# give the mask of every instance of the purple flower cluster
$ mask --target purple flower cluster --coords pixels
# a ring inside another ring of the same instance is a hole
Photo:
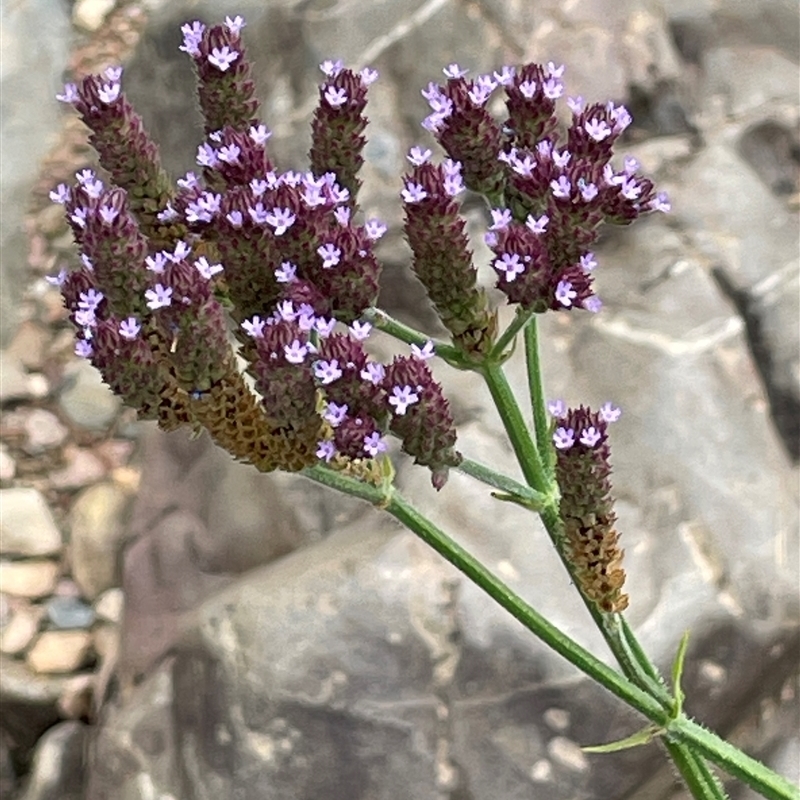
[[[431,470],[435,487],[442,487],[449,467],[460,462],[449,406],[424,361],[434,354],[431,346],[385,366],[370,359],[363,346],[371,327],[359,319],[376,301],[380,268],[372,249],[387,227],[375,219],[360,221],[357,202],[367,86],[378,76],[369,69],[356,75],[336,61],[322,65],[326,77],[315,122],[311,172],[277,172],[265,149],[271,133],[254,115],[257,109],[240,35],[244,23],[238,16],[221,26],[185,25],[182,49],[194,59],[207,135],[197,151],[198,173],[190,172],[144,206],[130,200],[141,195],[136,184],[106,186],[89,170],[79,173],[75,187],[58,186],[51,198],[64,205],[84,266],[56,279],[78,334],[76,353],[92,360],[112,387],[143,414],[174,427],[175,419],[204,425],[221,445],[265,469],[298,469],[319,459],[341,467],[373,460],[387,450],[386,435],[398,435],[405,451]],[[112,69],[67,88],[62,98],[76,106],[89,125],[145,136],[119,85],[121,70]],[[155,149],[148,144],[133,151],[134,175],[160,174]],[[259,393],[258,405],[237,369],[229,335],[233,330]],[[100,153],[102,164],[112,175],[120,146]]]
[[[619,535],[615,527],[616,520],[611,493],[611,469],[607,430],[608,424],[620,419],[620,409],[606,402],[597,413],[583,406],[576,409],[568,408],[561,400],[549,403],[549,410],[554,418],[552,439],[556,455],[556,478],[561,492],[560,515],[563,527],[563,541],[564,553],[572,566],[575,579],[586,596],[606,612],[618,612],[627,608],[628,598],[622,591],[626,574],[621,566],[623,551],[618,545]]]
[[[460,163],[465,186],[486,196],[492,205],[492,223],[485,240],[494,253],[493,265],[498,277],[497,285],[511,301],[533,311],[584,309],[596,312],[600,307],[586,263],[595,263],[590,249],[601,223],[626,224],[646,213],[670,209],[666,195],[655,192],[652,182],[638,173],[639,165],[634,158],[626,158],[620,170],[611,164],[613,146],[632,121],[626,109],[613,103],[586,105],[580,97],[566,99],[573,116],[564,142],[559,141],[556,102],[563,94],[563,66],[549,65],[528,64],[518,68],[509,67],[468,81],[466,71],[453,64],[444,71],[448,81],[443,85],[431,84],[423,93],[433,110],[422,125],[433,133],[450,158]],[[505,92],[508,117],[502,126],[485,109],[491,95],[500,86]]]

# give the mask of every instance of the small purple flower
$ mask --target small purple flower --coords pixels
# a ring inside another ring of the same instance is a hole
[[[593,426],[589,426],[581,432],[579,439],[580,443],[589,448],[593,448],[601,438],[601,433]]]
[[[329,463],[336,454],[336,449],[332,441],[324,440],[318,442],[318,448],[315,454],[319,458]]]
[[[56,99],[65,103],[72,104],[81,98],[78,93],[76,84],[72,83],[66,83],[62,93],[56,95]]]
[[[498,84],[507,87],[512,83],[516,73],[514,66],[504,65],[499,72],[495,71],[493,75]]]
[[[387,231],[387,225],[380,220],[372,218],[366,221],[364,228],[364,232],[367,238],[371,241],[376,241],[382,237]],[[349,208],[343,205],[342,209],[346,209],[349,214]]]
[[[558,427],[553,434],[553,443],[556,448],[560,450],[566,450],[571,448],[575,442],[574,430],[571,428]]]
[[[286,360],[290,363],[294,364],[298,364],[302,363],[309,352],[308,345],[301,343],[298,339],[294,339],[290,345],[285,345],[283,349]]]
[[[172,287],[164,287],[161,283],[157,283],[153,289],[146,290],[145,295],[148,307],[154,310],[171,305],[173,291]]]
[[[348,408],[348,404],[342,404],[340,405],[330,401],[326,406],[325,410],[323,414],[323,419],[329,423],[334,428],[341,424],[344,420],[347,414]]]
[[[586,272],[592,272],[598,265],[593,252],[589,251],[582,255],[581,256],[579,262],[581,268]]]
[[[620,134],[629,127],[633,120],[628,110],[623,106],[613,107],[613,103],[610,114],[614,122],[613,130],[615,134]]]
[[[504,253],[500,258],[495,261],[493,265],[495,269],[505,273],[505,278],[506,282],[513,282],[517,275],[522,274],[525,270],[525,265],[519,255],[515,253]]]
[[[576,117],[581,114],[584,108],[584,100],[582,96],[575,97],[568,97],[566,101],[568,107]]]
[[[61,287],[64,283],[66,279],[68,274],[66,268],[61,268],[57,276],[44,276],[47,283],[54,286]]]
[[[394,406],[395,413],[400,416],[404,415],[409,406],[419,401],[419,397],[412,387],[408,385],[402,386],[394,386],[392,389],[392,395],[388,401],[390,405]]]
[[[519,84],[519,90],[522,95],[527,99],[532,99],[536,93],[537,85],[535,81],[529,80],[525,80]]]
[[[424,149],[419,146],[413,146],[410,150],[407,156],[408,161],[417,166],[421,166],[426,163],[429,162],[433,152],[429,148]]]
[[[456,173],[452,174],[445,174],[443,184],[443,188],[446,194],[450,197],[455,197],[466,189],[463,179],[460,173]]]
[[[315,319],[314,327],[320,337],[324,339],[329,337],[332,333],[336,324],[334,316],[327,320],[323,317],[320,316]]]
[[[104,84],[98,89],[98,97],[105,105],[110,105],[118,99],[120,94],[121,88],[120,84],[116,82]]]
[[[565,402],[561,399],[556,399],[558,400],[548,401],[547,408],[549,412],[554,418],[561,419],[565,418],[568,410]]]
[[[281,266],[273,272],[278,283],[290,283],[296,280],[296,273],[297,269],[296,265],[288,261],[281,262]]]
[[[169,223],[175,220],[179,217],[177,210],[173,208],[172,204],[168,200],[166,207],[156,215],[159,222],[165,223]]]
[[[558,284],[555,291],[555,298],[563,307],[571,307],[573,304],[573,300],[577,297],[577,293],[573,288],[571,281],[561,280]]]
[[[543,86],[543,93],[546,98],[553,100],[558,99],[563,93],[563,84],[555,76],[547,79]]]
[[[379,362],[368,362],[364,368],[360,371],[360,377],[366,381],[375,385],[379,385],[383,380],[385,376],[385,366]]]
[[[91,335],[89,329],[96,326],[97,322],[94,309],[90,308],[79,308],[74,315],[76,325],[84,328],[84,335],[89,339]]]
[[[363,444],[364,451],[372,457],[376,457],[381,453],[387,451],[387,446],[385,442],[378,431],[376,431],[364,437]]]
[[[411,344],[411,348],[412,354],[416,359],[424,361],[431,359],[435,356],[435,350],[433,340],[429,340],[421,347],[415,344]]]
[[[357,320],[355,320],[348,328],[349,331],[352,337],[358,341],[363,341],[368,338],[372,329],[372,325],[368,322],[363,323]]]
[[[526,227],[534,233],[538,235],[545,233],[549,222],[549,218],[547,214],[543,214],[539,217],[535,218],[530,213],[526,219]]]
[[[492,224],[488,230],[495,231],[505,230],[512,221],[512,214],[510,209],[491,209]]]
[[[633,177],[625,176],[620,184],[620,194],[628,200],[635,200],[640,196],[642,189]]]
[[[263,123],[256,126],[251,126],[248,132],[250,139],[258,146],[262,145],[271,137],[272,133]]]
[[[599,411],[600,418],[607,423],[612,423],[618,421],[622,413],[620,408],[614,405],[609,401],[608,401],[602,405]]]
[[[596,142],[601,142],[607,138],[612,134],[612,130],[605,121],[601,119],[594,118],[584,123],[584,130],[589,137]]]
[[[202,37],[205,27],[200,21],[185,24],[180,28],[184,36],[183,43],[178,49],[194,57],[200,56],[199,44],[202,42]]]
[[[639,161],[635,157],[628,155],[626,155],[623,160],[623,172],[627,175],[633,175],[641,166]]]
[[[344,62],[340,59],[335,61],[328,59],[319,64],[320,69],[328,78],[334,78],[341,72],[344,67]]]
[[[219,160],[229,164],[234,165],[239,163],[239,157],[241,153],[241,148],[233,142],[232,144],[223,146],[219,149],[218,154]]]
[[[232,19],[229,15],[225,17],[225,24],[229,31],[234,35],[238,35],[242,29],[246,24],[242,16],[238,15]]]
[[[106,205],[101,205],[98,209],[98,214],[102,222],[106,226],[110,226],[119,215],[119,209]]]
[[[85,339],[77,339],[74,350],[75,354],[79,357],[87,359],[93,355],[94,351],[91,342]]]
[[[188,257],[191,251],[191,247],[183,240],[178,240],[172,253],[164,251],[167,258],[174,263],[179,263]]]
[[[70,216],[70,220],[82,229],[86,227],[86,219],[88,214],[88,210],[84,207],[77,207]]]
[[[81,254],[80,258],[84,266],[88,271],[93,272],[94,268],[93,264],[89,256],[85,254]]]
[[[336,208],[333,212],[334,217],[339,224],[343,227],[346,227],[350,222],[351,212],[348,206],[341,206]]]
[[[230,223],[232,227],[237,228],[241,228],[243,223],[243,216],[240,210],[233,210],[226,215],[226,220]]]
[[[194,266],[201,275],[208,280],[209,280],[215,275],[223,271],[223,267],[221,263],[210,264],[205,256],[202,256],[194,262]]]
[[[565,175],[561,175],[557,180],[553,180],[549,183],[554,196],[559,199],[569,199],[571,191],[571,184]]]
[[[457,79],[465,76],[469,71],[468,69],[463,69],[456,63],[452,63],[442,70],[446,77],[450,79]]]
[[[275,235],[279,236],[286,232],[291,225],[295,222],[296,218],[295,214],[288,208],[274,208],[266,216],[266,223],[275,228]]]
[[[579,192],[584,202],[590,202],[598,195],[599,191],[596,185],[590,182],[586,183],[581,180],[579,183]]]
[[[421,184],[410,182],[409,181],[401,192],[401,196],[404,202],[411,204],[422,201],[429,195]]]
[[[55,190],[50,191],[49,197],[52,202],[63,205],[71,199],[71,190],[66,184],[60,183]]]
[[[208,57],[208,62],[223,72],[227,71],[231,65],[236,61],[239,56],[239,52],[231,49],[227,44],[220,48],[213,48]]]
[[[337,110],[349,100],[346,92],[343,88],[337,88],[329,85],[324,92],[324,98],[328,105]]]
[[[163,251],[159,251],[151,256],[147,256],[145,259],[146,268],[151,271],[158,274],[163,273],[167,263],[167,257]]]
[[[271,217],[270,213],[265,208],[262,202],[258,201],[254,206],[248,206],[247,209],[249,215],[254,224],[261,225],[265,225]]]
[[[592,295],[584,300],[582,304],[584,309],[592,313],[598,313],[601,309],[603,304],[599,297]]]
[[[317,248],[317,253],[323,260],[323,269],[329,269],[339,264],[341,259],[341,250],[332,243],[328,243]]]
[[[118,331],[120,335],[123,338],[130,341],[135,340],[141,330],[141,326],[135,317],[131,316],[120,323]]]
[[[176,183],[180,189],[190,191],[200,187],[200,182],[195,172],[189,171],[183,177],[178,179]]]
[[[296,318],[298,313],[291,300],[283,300],[277,304],[275,312],[275,318],[281,320],[288,322],[293,322]]]
[[[329,361],[323,360],[317,362],[314,366],[314,373],[316,378],[324,385],[328,385],[332,383],[342,376],[342,371],[339,367],[339,363],[337,359],[333,359]]]
[[[367,88],[378,79],[379,75],[378,71],[376,69],[365,67],[358,73],[363,87]]]
[[[213,169],[217,167],[219,163],[219,161],[216,150],[209,143],[204,143],[199,146],[197,151],[196,162],[201,166]]]
[[[249,320],[246,320],[240,325],[251,338],[263,338],[263,332],[266,322],[256,315]]]
[[[89,288],[86,292],[81,292],[79,296],[78,308],[93,311],[97,309],[104,298],[103,293],[93,288]]]
[[[666,193],[664,192],[659,192],[648,204],[648,206],[651,210],[666,213],[671,210],[671,204]]]

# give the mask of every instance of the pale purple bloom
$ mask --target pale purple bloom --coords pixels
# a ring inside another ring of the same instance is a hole
[[[76,310],[74,315],[76,324],[80,327],[84,328],[84,334],[87,338],[91,338],[91,333],[88,329],[95,326],[97,322],[94,309],[90,308],[80,308]]]
[[[556,399],[558,400],[548,401],[547,408],[549,412],[554,418],[563,419],[567,414],[567,407],[565,403],[562,399]]]
[[[565,175],[561,175],[557,180],[553,180],[550,182],[550,186],[555,197],[559,199],[569,199],[571,190],[571,184]]]
[[[429,340],[421,347],[415,344],[411,344],[411,348],[412,354],[416,359],[425,361],[435,356],[435,350],[433,340]]]
[[[327,320],[321,316],[316,318],[314,326],[320,337],[324,339],[329,337],[335,328],[336,322],[334,316]]]
[[[78,308],[86,310],[94,311],[98,308],[104,297],[103,293],[93,288],[89,288],[86,292],[80,292],[79,297]]]
[[[88,271],[93,272],[94,270],[94,266],[89,256],[85,254],[81,254],[80,258],[83,264]]]
[[[303,331],[308,332],[314,329],[316,324],[316,316],[313,308],[307,304],[303,303],[297,313],[296,321],[299,327]]]
[[[239,34],[241,30],[246,24],[242,16],[238,15],[232,19],[229,15],[225,17],[225,25],[232,34],[237,35]]]
[[[54,286],[61,287],[65,281],[67,277],[68,273],[66,269],[62,267],[59,272],[57,276],[44,276],[47,283]]]
[[[325,90],[323,96],[328,105],[337,110],[349,100],[346,92],[343,88],[337,88],[329,85]]]
[[[296,216],[287,208],[273,208],[271,212],[265,218],[266,223],[275,228],[275,235],[279,236],[286,232],[296,220]]]
[[[341,206],[336,208],[333,212],[334,216],[337,221],[341,226],[345,227],[349,224],[351,213],[350,208],[346,206]]]
[[[118,331],[123,338],[130,341],[136,339],[141,329],[141,326],[134,316],[130,316],[120,323]]]
[[[484,75],[477,78],[468,92],[468,95],[473,105],[477,107],[482,107],[490,97],[497,85],[490,77]]]
[[[536,148],[537,156],[544,162],[551,160],[554,148],[552,143],[548,138],[537,143]]]
[[[365,221],[364,231],[367,238],[372,241],[376,241],[382,237],[387,231],[387,225],[380,220],[375,218]]]
[[[512,214],[510,209],[491,209],[490,213],[492,218],[492,223],[488,230],[497,231],[506,229],[512,220]]]
[[[316,252],[323,260],[323,269],[329,269],[339,264],[341,259],[341,249],[331,243],[327,243],[319,247],[318,247]]]
[[[592,448],[601,440],[601,434],[593,425],[581,431],[579,439],[580,443],[587,447]]]
[[[648,206],[651,210],[666,213],[671,210],[671,205],[668,196],[665,192],[659,192],[648,204]]]
[[[563,94],[563,85],[559,79],[552,77],[545,81],[543,88],[543,92],[546,98],[554,100],[557,99]]]
[[[62,102],[72,104],[79,99],[79,95],[77,89],[76,83],[65,83],[63,93],[56,95],[56,99]]]
[[[153,310],[171,305],[173,291],[172,287],[164,287],[161,283],[157,283],[153,289],[149,289],[145,291],[145,297],[147,300],[147,306]]]
[[[575,442],[574,430],[571,428],[558,427],[553,434],[553,442],[555,447],[560,450],[566,450],[572,447]]]
[[[332,383],[342,376],[342,371],[339,367],[337,358],[329,361],[322,360],[317,362],[314,366],[314,373],[316,378],[324,385],[328,385]]]
[[[98,215],[105,226],[110,226],[119,215],[119,209],[106,205],[101,205],[98,209]]]
[[[483,237],[485,243],[491,250],[497,246],[499,240],[496,232],[492,231],[487,231]]]
[[[572,306],[573,300],[577,297],[577,293],[573,288],[571,281],[561,280],[558,284],[555,291],[555,299],[562,305],[566,307]]]
[[[530,213],[526,219],[526,227],[535,234],[539,235],[545,233],[549,220],[548,215],[543,213],[540,217],[536,218]]]
[[[215,275],[223,271],[223,267],[221,263],[210,264],[205,256],[202,256],[194,262],[194,266],[203,277],[209,280]]]
[[[290,283],[296,280],[296,273],[297,269],[296,265],[288,261],[281,262],[281,266],[273,272],[278,283]]]
[[[304,189],[301,196],[306,206],[310,208],[326,205],[328,201],[324,195],[321,187],[308,185]]]
[[[327,77],[332,78],[337,76],[341,72],[344,67],[343,61],[339,59],[335,61],[329,59],[322,62],[319,66],[320,69]]]
[[[521,159],[514,153],[509,155],[508,160],[511,165],[514,172],[524,177],[531,177],[536,169],[536,162],[528,153]]]
[[[220,48],[213,48],[208,58],[209,63],[216,67],[223,72],[227,71],[239,56],[239,52],[231,49],[227,44]]]
[[[584,100],[582,96],[575,97],[568,97],[566,101],[567,105],[574,115],[578,115],[581,114],[584,108]]]
[[[248,206],[247,209],[248,213],[254,224],[258,224],[262,225],[267,223],[271,215],[266,210],[262,202],[258,201],[254,206]]]
[[[549,76],[557,78],[561,78],[563,76],[565,69],[565,65],[557,65],[550,60],[546,66],[546,72]]]
[[[77,339],[74,350],[75,354],[79,357],[89,359],[94,353],[92,343],[85,339]]]
[[[183,45],[179,47],[179,50],[186,52],[190,55],[195,57],[200,55],[199,47],[205,27],[200,21],[194,21],[196,22],[184,24],[181,28],[181,31],[184,35]]]
[[[406,159],[416,166],[420,166],[429,161],[432,155],[432,151],[429,149],[424,149],[419,146],[415,146],[410,149]]]
[[[513,82],[516,72],[515,68],[512,66],[504,65],[499,72],[495,71],[493,75],[498,84],[505,86],[509,86]]]
[[[457,79],[465,76],[469,71],[468,69],[464,69],[460,68],[458,64],[452,63],[442,70],[446,77],[450,79]]]
[[[272,133],[264,124],[258,124],[260,125],[250,127],[249,132],[249,136],[254,143],[259,146],[262,145],[271,137]]]
[[[378,71],[368,67],[364,67],[359,74],[364,89],[368,87],[378,79],[379,75]]]
[[[167,258],[174,263],[178,263],[187,258],[190,253],[192,248],[183,240],[178,240],[172,253],[164,251]]]
[[[609,400],[599,409],[599,415],[601,419],[607,423],[612,423],[618,421],[621,415],[621,409],[617,406],[613,405]]]
[[[218,144],[222,142],[223,136],[223,132],[219,129],[208,134],[208,138],[214,142]]]
[[[373,326],[368,322],[361,322],[356,320],[347,328],[353,338],[359,341],[366,340],[369,336]]]
[[[323,419],[329,423],[334,428],[339,426],[344,420],[347,414],[348,408],[348,404],[342,404],[340,405],[330,401],[326,406],[323,415]]]
[[[291,300],[283,300],[276,305],[275,316],[279,319],[289,322],[295,320],[297,316],[297,312]]]
[[[239,163],[239,157],[241,153],[241,148],[233,142],[229,145],[225,145],[220,148],[218,152],[218,156],[219,160],[232,165]]]
[[[412,387],[408,385],[402,386],[394,386],[392,389],[392,395],[388,400],[389,404],[394,406],[395,412],[398,416],[404,415],[409,406],[419,401],[419,397]]]
[[[70,188],[65,183],[60,183],[55,190],[50,191],[49,196],[52,202],[62,205],[69,201],[71,194]]]
[[[445,175],[443,183],[443,188],[446,194],[450,197],[455,197],[467,188],[460,173],[446,174]]]
[[[517,275],[522,274],[525,270],[525,265],[519,255],[515,253],[504,253],[500,258],[495,261],[493,266],[499,271],[504,272],[506,282],[513,282]]]
[[[602,306],[602,302],[598,296],[592,295],[585,299],[582,304],[584,309],[592,313],[597,313],[601,310]]]
[[[552,153],[552,159],[557,168],[563,170],[567,168],[571,159],[571,154],[567,151],[559,151],[554,149]]]
[[[409,181],[401,192],[401,197],[403,201],[409,204],[419,202],[427,198],[428,194],[421,184],[410,182]]]
[[[527,99],[532,99],[536,93],[537,85],[535,81],[529,80],[525,80],[519,84],[519,89],[522,95]]]
[[[593,252],[589,251],[582,255],[579,260],[580,266],[585,272],[592,272],[598,265],[598,263]]]
[[[286,360],[290,363],[295,364],[299,364],[303,362],[309,351],[308,346],[302,343],[297,339],[294,339],[290,345],[285,345],[283,349]]]
[[[251,320],[246,320],[240,325],[251,338],[263,338],[263,331],[266,323],[258,315],[254,315]]]
[[[378,431],[376,431],[364,437],[363,444],[364,451],[374,458],[380,453],[387,451],[387,446],[381,435]]]
[[[88,214],[88,210],[84,207],[77,207],[70,216],[70,220],[76,224],[79,227],[83,229],[86,225],[86,219]]]
[[[179,214],[176,209],[173,208],[172,203],[168,200],[166,207],[162,211],[157,214],[158,221],[166,223],[172,222],[178,218]]]
[[[620,194],[628,200],[635,200],[640,196],[642,189],[637,183],[634,177],[625,176],[620,184]]]
[[[633,120],[627,109],[623,106],[613,107],[610,113],[611,116],[614,121],[614,133],[619,134],[629,127]]]
[[[378,362],[368,362],[359,374],[361,378],[375,385],[379,385],[385,377],[385,368],[383,364]]]
[[[600,142],[606,139],[612,134],[612,130],[604,120],[595,118],[587,121],[584,124],[584,129],[587,135],[596,142]]]
[[[211,168],[217,168],[219,161],[216,150],[209,143],[203,143],[198,147],[196,161],[201,166]]]
[[[120,94],[121,88],[120,83],[113,83],[103,84],[98,91],[98,97],[104,104],[109,105],[117,100]]]
[[[586,202],[590,202],[598,195],[599,191],[596,185],[590,182],[586,183],[581,180],[579,183],[579,191],[582,199]]]
[[[327,462],[329,462],[336,455],[336,451],[333,441],[323,440],[318,442],[318,448],[315,454],[319,458]]]
[[[264,179],[254,178],[249,183],[249,187],[254,197],[257,198],[261,197],[268,189],[268,182]]]
[[[185,190],[192,190],[197,188],[200,186],[200,182],[197,176],[193,171],[188,171],[183,177],[178,179],[176,183],[179,188]]]
[[[635,157],[628,155],[626,155],[623,160],[623,170],[626,175],[633,175],[641,166],[639,161]]]
[[[167,257],[163,251],[158,252],[145,258],[145,264],[147,269],[158,274],[163,273],[167,262]]]
[[[241,228],[243,221],[243,216],[240,210],[233,210],[226,215],[226,220],[230,223],[232,227],[237,228]]]

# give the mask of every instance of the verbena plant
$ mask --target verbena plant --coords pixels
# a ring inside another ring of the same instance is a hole
[[[400,520],[472,580],[539,638],[650,721],[640,733],[594,750],[620,749],[660,738],[695,798],[725,798],[725,789],[709,767],[711,762],[774,800],[800,797],[793,785],[684,715],[680,682],[685,640],[668,684],[640,646],[623,613],[628,603],[610,482],[608,427],[621,413],[610,402],[596,410],[545,401],[537,341],[537,316],[547,312],[600,311],[601,303],[592,290],[593,245],[601,223],[628,224],[641,215],[670,209],[632,157],[614,166],[611,150],[632,119],[624,107],[568,98],[571,121],[562,126],[556,114],[563,66],[527,64],[471,79],[456,64],[444,69],[445,82],[422,91],[433,110],[423,123],[447,156],[438,164],[428,149],[411,148],[400,194],[413,267],[450,337],[443,343],[400,323],[376,307],[381,268],[374,246],[387,227],[376,219],[364,219],[358,205],[368,87],[378,74],[327,61],[313,121],[309,171],[278,173],[268,153],[269,131],[257,116],[258,104],[240,32],[245,22],[238,16],[218,26],[185,24],[182,48],[194,62],[206,138],[197,151],[198,168],[173,184],[159,163],[158,151],[120,87],[119,66],[67,86],[59,98],[75,107],[88,127],[108,183],[84,169],[72,188],[62,184],[50,196],[63,206],[81,253],[82,267],[53,277],[77,331],[76,354],[89,359],[124,402],[164,429],[207,430],[218,446],[262,471],[286,470],[370,502]],[[576,588],[620,666],[617,672],[566,636],[398,493],[386,441],[393,436],[440,489],[455,468],[490,486],[498,500],[513,502],[539,515]],[[429,366],[435,357],[486,382],[521,469],[524,484],[461,455],[450,407]],[[486,198],[492,221],[485,235],[499,289],[517,312],[504,331],[478,280],[458,198],[466,189]],[[526,418],[504,375],[503,365],[520,337],[524,344],[532,415]],[[368,336],[375,327],[411,346],[386,365],[369,355]],[[485,107],[495,91],[505,93],[506,118],[499,123]]]

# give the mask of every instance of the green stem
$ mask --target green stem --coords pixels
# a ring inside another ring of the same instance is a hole
[[[538,510],[547,502],[548,497],[529,487],[478,462],[465,458],[455,469],[485,484],[515,497],[529,508]]]
[[[714,775],[703,760],[695,755],[687,746],[665,739],[664,744],[675,765],[693,796],[698,800],[728,800],[728,796],[721,783]]]
[[[488,357],[489,359],[501,361],[506,357],[505,352],[509,344],[513,341],[517,334],[534,316],[534,312],[530,311],[525,311],[520,307],[518,307],[514,318],[507,328],[503,332],[494,345]]]
[[[545,402],[538,342],[538,321],[534,315],[529,321],[524,330],[525,354],[529,388],[536,441],[540,459],[548,467],[551,459],[552,444],[548,436],[550,428]]]
[[[546,474],[538,451],[501,366],[494,361],[488,360],[481,367],[481,372],[494,401],[526,481],[536,491],[550,497],[555,497],[555,487],[553,481]]]

